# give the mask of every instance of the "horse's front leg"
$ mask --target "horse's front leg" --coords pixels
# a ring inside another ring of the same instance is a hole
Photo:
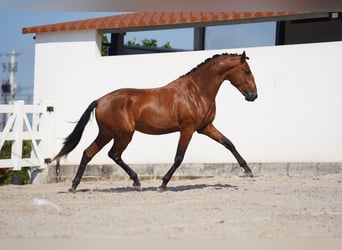
[[[181,130],[176,154],[173,165],[172,166],[162,179],[162,184],[158,189],[159,192],[162,192],[166,190],[166,187],[169,181],[176,170],[181,164],[183,160],[187,147],[192,137],[194,130],[189,128],[187,129]]]
[[[238,162],[241,168],[242,167],[243,168],[245,172],[245,176],[252,177],[253,177],[253,174],[246,162],[236,149],[232,142],[227,138],[211,124],[209,124],[202,130],[198,132],[206,135],[216,141],[223,145],[229,150],[230,150]]]

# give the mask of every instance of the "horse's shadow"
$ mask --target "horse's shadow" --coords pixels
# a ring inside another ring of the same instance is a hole
[[[167,187],[166,192],[181,192],[193,190],[208,189],[214,189],[218,190],[223,189],[233,189],[237,190],[239,186],[236,186],[228,184],[209,184],[211,185],[203,184],[196,184],[194,185],[186,185],[170,187]],[[132,187],[118,187],[116,188],[95,189],[94,188],[93,192],[116,193],[138,192],[143,192],[158,191],[158,187],[144,187],[139,191]],[[91,190],[88,189],[86,190],[78,190],[81,192],[86,192]]]

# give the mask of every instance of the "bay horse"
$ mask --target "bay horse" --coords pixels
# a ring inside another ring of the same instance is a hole
[[[69,136],[65,139],[62,149],[54,158],[58,165],[61,158],[69,153],[76,147],[80,140],[85,127],[89,120],[91,113],[95,108],[95,115],[99,130],[96,139],[84,150],[78,170],[69,191],[74,193],[79,184],[88,162],[109,142],[114,139],[113,145],[107,155],[126,172],[133,181],[133,188],[140,190],[141,186],[138,176],[122,159],[122,154],[130,142],[135,130],[148,134],[159,135],[179,131],[180,135],[175,158],[172,166],[162,179],[162,183],[158,190],[162,191],[166,190],[167,184],[176,170],[181,165],[188,145],[195,131],[205,135],[223,145],[233,154],[246,176],[253,176],[252,171],[230,140],[214,127],[213,123],[216,111],[215,98],[223,81],[227,80],[240,91],[247,101],[254,101],[257,97],[257,89],[255,84],[254,77],[246,60],[249,59],[244,52],[240,55],[223,53],[209,58],[186,74],[162,87],[147,89],[137,89],[129,88],[119,89],[109,93],[92,102],[85,111]]]

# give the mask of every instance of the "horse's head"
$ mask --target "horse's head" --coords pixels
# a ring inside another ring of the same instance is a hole
[[[226,80],[228,80],[244,95],[246,100],[249,101],[254,101],[257,97],[257,90],[253,75],[251,71],[247,62],[248,57],[246,56],[245,51],[244,51],[240,57],[239,63],[230,70],[229,71]]]

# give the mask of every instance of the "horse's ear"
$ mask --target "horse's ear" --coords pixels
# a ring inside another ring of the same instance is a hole
[[[246,59],[246,54],[244,50],[241,56],[241,60],[240,60],[242,64]]]
[[[244,50],[241,56],[241,63],[242,63],[249,59],[246,55],[245,51]]]

